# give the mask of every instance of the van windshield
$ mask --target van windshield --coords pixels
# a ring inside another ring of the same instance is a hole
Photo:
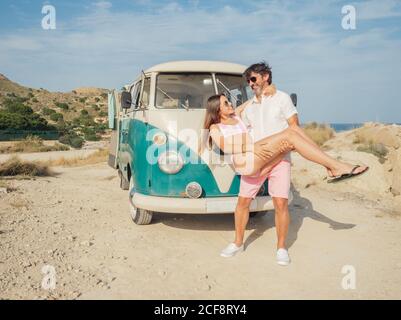
[[[231,102],[234,108],[240,105],[253,97],[253,93],[246,81],[243,77],[238,75],[216,74],[216,79],[218,91],[220,93],[224,93]]]
[[[212,75],[205,73],[164,73],[158,75],[156,87],[156,105],[158,108],[187,109],[198,109],[205,108],[209,97],[216,94],[213,81]],[[231,102],[234,108],[240,105],[244,102],[253,97],[253,93],[245,80],[241,75],[223,74],[216,74],[216,78],[218,93],[224,93]]]
[[[207,99],[215,93],[213,82],[211,74],[199,74],[201,73],[193,74],[182,73],[180,74],[159,74],[157,79],[156,90],[156,106],[160,108],[171,108],[176,109],[180,108],[187,109],[198,109],[206,107]]]

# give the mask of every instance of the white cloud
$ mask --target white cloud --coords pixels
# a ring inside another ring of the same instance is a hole
[[[99,1],[92,4],[98,9],[101,10],[107,10],[111,8],[112,7],[112,3],[107,1]]]

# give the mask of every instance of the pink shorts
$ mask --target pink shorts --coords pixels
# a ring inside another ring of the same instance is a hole
[[[284,198],[288,199],[290,187],[291,175],[291,164],[288,160],[283,160],[275,166],[268,174],[261,176],[241,176],[239,196],[247,198],[255,198],[259,190],[267,178],[268,180],[268,192],[271,197]]]

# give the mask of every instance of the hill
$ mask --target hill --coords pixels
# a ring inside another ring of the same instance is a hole
[[[4,110],[9,103],[18,103],[30,108],[36,113],[48,121],[49,125],[56,126],[62,135],[75,134],[86,140],[99,140],[106,134],[107,112],[107,89],[97,88],[78,88],[69,92],[51,92],[42,88],[38,89],[30,88],[22,86],[12,81],[0,73],[0,110]]]
[[[35,89],[22,86],[10,80],[5,76],[0,73],[0,104],[7,98],[16,96],[29,99],[25,102],[35,111],[41,114],[51,123],[56,123],[50,117],[49,113],[45,108],[51,109],[57,112],[62,113],[65,120],[71,120],[77,117],[79,117],[82,110],[87,110],[90,115],[94,118],[105,118],[107,111],[107,89],[95,88],[78,88],[69,92],[50,92],[44,89]]]

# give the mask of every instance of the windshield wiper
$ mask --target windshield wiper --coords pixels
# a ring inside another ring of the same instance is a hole
[[[163,93],[166,97],[173,101],[175,101],[175,99],[173,98],[164,91],[158,87],[156,88]],[[180,102],[179,102],[183,108],[184,107],[188,112],[189,108],[189,107]]]
[[[238,99],[232,94],[231,94],[229,89],[220,79],[216,78],[216,82],[222,86],[227,92],[235,101],[235,102],[237,106]]]

